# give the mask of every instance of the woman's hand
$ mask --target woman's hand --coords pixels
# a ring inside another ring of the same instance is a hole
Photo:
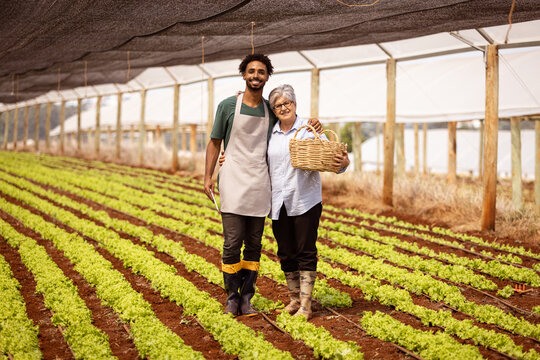
[[[311,118],[308,120],[308,124],[312,126],[318,134],[321,134],[323,130],[323,127],[319,120],[315,118]],[[311,132],[311,130],[312,129],[308,128],[308,131]]]
[[[347,151],[344,151],[340,154],[336,154],[334,157],[333,161],[333,165],[336,169],[336,171],[338,171],[343,168],[345,168],[349,166],[350,162]]]
[[[225,161],[225,158],[224,151],[222,151],[218,161],[220,166],[224,166],[223,165]]]

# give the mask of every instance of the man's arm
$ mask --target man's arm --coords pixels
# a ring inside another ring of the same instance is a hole
[[[206,153],[205,167],[204,184],[204,190],[207,196],[212,200],[212,194],[214,190],[214,181],[212,180],[213,174],[220,151],[222,139],[211,139],[207,146]]]

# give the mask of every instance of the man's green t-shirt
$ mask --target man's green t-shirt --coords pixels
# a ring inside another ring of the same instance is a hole
[[[237,98],[236,96],[231,96],[231,97],[224,99],[218,106],[212,131],[210,137],[213,139],[224,139],[224,147],[226,150],[228,143],[232,127]],[[244,104],[241,105],[240,114],[247,115],[259,117],[264,117],[264,107],[262,101],[256,108],[250,107]],[[271,109],[267,100],[263,99],[267,106],[269,114],[269,122],[268,135],[267,139],[269,139],[274,125],[278,120],[277,118]]]

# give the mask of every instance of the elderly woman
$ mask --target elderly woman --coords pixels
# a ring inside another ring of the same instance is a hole
[[[272,191],[272,206],[271,215],[273,232],[278,245],[278,256],[280,260],[281,267],[285,274],[289,290],[290,302],[284,310],[297,315],[304,315],[308,320],[311,316],[311,301],[314,284],[316,279],[317,257],[316,239],[322,208],[321,183],[319,172],[292,168],[289,150],[289,142],[294,136],[297,130],[307,123],[306,119],[299,118],[296,114],[296,100],[294,89],[289,85],[281,85],[271,91],[269,98],[270,106],[279,120],[273,127],[267,150],[267,158],[270,175]],[[344,152],[335,156],[333,163],[337,171],[341,172],[345,171],[349,164],[348,154]],[[304,128],[296,134],[297,139],[314,138],[313,133]]]

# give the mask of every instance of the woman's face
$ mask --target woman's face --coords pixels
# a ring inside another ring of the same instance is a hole
[[[273,110],[276,115],[280,121],[288,122],[296,120],[296,104],[287,98],[282,96],[276,99]]]

